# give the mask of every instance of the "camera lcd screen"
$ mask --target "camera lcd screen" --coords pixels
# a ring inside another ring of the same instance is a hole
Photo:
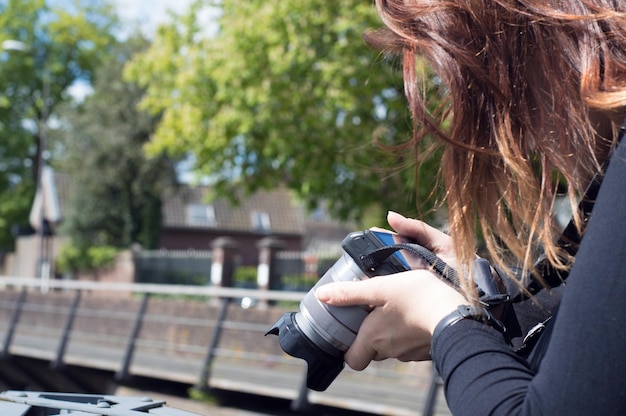
[[[391,246],[397,244],[410,242],[409,240],[398,234],[394,233],[384,230],[379,230],[374,228],[369,230],[382,242],[383,246]],[[400,251],[393,254],[408,270],[412,268],[405,257]]]
[[[399,234],[384,229],[372,228],[369,231],[381,242],[383,246],[391,246],[397,244],[408,243],[412,243],[413,241]],[[400,250],[392,255],[405,266],[407,270],[414,269],[422,269],[430,267],[424,260],[405,250]]]

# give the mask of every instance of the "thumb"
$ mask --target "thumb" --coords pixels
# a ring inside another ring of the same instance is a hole
[[[367,305],[376,306],[384,305],[386,302],[382,289],[380,278],[371,278],[366,280],[350,282],[334,282],[323,285],[319,287],[315,290],[315,295],[319,301],[335,306]]]

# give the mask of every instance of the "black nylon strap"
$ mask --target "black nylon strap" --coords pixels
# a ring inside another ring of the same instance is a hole
[[[578,209],[582,215],[583,225],[583,232],[589,220],[605,173],[608,166],[608,161],[602,165],[600,171],[595,174],[591,182],[588,186],[579,204]],[[565,270],[558,270],[552,266],[544,255],[535,265],[535,268],[546,284],[550,288],[558,287],[567,279],[569,272]],[[564,248],[570,256],[575,256],[578,250],[582,238],[572,218],[567,225],[557,243],[558,246]],[[537,280],[534,276],[529,276],[530,281],[526,287],[528,293],[521,293],[511,300],[511,302],[520,302],[529,298],[528,294],[533,295],[537,293],[544,288],[543,284]],[[618,142],[626,137],[626,119],[620,130]]]
[[[526,288],[529,293],[521,293],[511,301],[518,302],[527,299],[529,294],[534,295],[544,288],[545,284],[550,288],[558,287],[568,278],[569,271],[556,269],[548,260],[544,255],[535,265],[535,268],[538,274],[543,278],[544,284],[543,284],[532,275]],[[582,214],[583,226],[583,231],[591,215],[592,209],[600,187],[605,170],[604,166],[602,171],[595,174],[592,181],[586,190],[578,208]],[[582,238],[573,220],[570,221],[563,232],[557,243],[558,246],[566,250],[569,255],[575,256]]]
[[[383,247],[361,256],[361,259],[365,267],[374,272],[378,266],[390,256],[400,250],[405,250],[415,255],[423,260],[431,267],[433,272],[445,281],[452,285],[455,289],[460,290],[461,286],[457,271],[446,263],[432,252],[424,247],[414,243],[402,243]],[[481,288],[477,288],[479,297],[486,295]]]

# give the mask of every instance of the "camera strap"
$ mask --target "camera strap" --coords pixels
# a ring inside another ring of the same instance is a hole
[[[364,266],[372,272],[389,257],[398,251],[405,250],[423,260],[429,265],[432,272],[457,290],[461,292],[461,282],[458,271],[446,263],[439,257],[431,251],[415,243],[400,243],[377,249],[367,254],[361,255],[361,260]],[[494,281],[490,266],[488,261],[479,257],[473,263],[471,272],[473,281],[476,287],[480,302],[487,307],[492,307],[509,301],[509,295],[500,293]]]
[[[578,209],[581,215],[583,225],[580,233],[573,219],[571,219],[559,238],[557,245],[565,250],[567,254],[573,257],[575,256],[582,239],[582,235],[589,220],[604,176],[609,163],[607,160],[595,174],[585,191],[579,204]],[[526,291],[521,291],[511,299],[512,303],[520,302],[528,299],[539,292],[545,287],[550,288],[554,288],[559,286],[566,281],[569,274],[569,270],[559,270],[552,266],[544,254],[536,263],[535,268],[538,276],[541,276],[542,282],[532,275],[528,277],[528,283],[525,287]],[[622,141],[626,136],[626,119],[620,130],[618,137],[618,143]]]
[[[511,299],[512,303],[520,302],[527,299],[541,291],[544,287],[553,288],[560,286],[567,278],[569,274],[569,270],[559,270],[550,263],[544,254],[535,264],[535,269],[538,275],[541,276],[542,281],[538,280],[533,274],[528,276],[528,283],[525,287],[525,291],[521,291],[516,296]],[[579,204],[578,209],[582,215],[583,227],[582,233],[589,220],[606,168],[606,163],[600,171],[595,174],[591,182],[587,188]],[[572,219],[565,228],[556,244],[565,250],[572,257],[576,255],[579,246],[582,239],[582,234],[577,228],[573,219]]]
[[[489,263],[486,259],[479,258],[475,261],[471,271],[473,280],[476,286],[480,302],[489,307],[509,302],[514,303],[520,302],[528,299],[546,287],[553,288],[559,286],[567,279],[569,271],[555,269],[544,255],[535,265],[538,275],[542,276],[543,283],[531,275],[525,288],[527,292],[521,291],[513,296],[500,293],[495,284]],[[383,247],[360,257],[365,267],[373,271],[390,256],[400,250],[405,250],[417,256],[430,265],[432,272],[458,290],[461,290],[461,282],[457,271],[428,249],[415,243],[401,243]],[[607,161],[595,175],[585,191],[578,208],[581,214],[583,222],[583,230],[579,231],[573,219],[568,223],[559,239],[557,244],[566,250],[568,255],[575,256],[578,250],[585,227],[591,215],[608,163]],[[626,119],[620,130],[618,142],[626,137]]]

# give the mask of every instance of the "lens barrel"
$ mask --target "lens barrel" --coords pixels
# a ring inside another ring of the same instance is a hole
[[[283,351],[294,357],[303,359],[308,363],[307,387],[313,390],[325,391],[345,366],[343,356],[354,340],[363,321],[371,310],[369,306],[361,305],[337,307],[320,302],[314,294],[318,287],[332,282],[343,281],[355,281],[367,279],[376,275],[390,274],[410,269],[399,257],[392,256],[381,265],[375,273],[365,267],[361,262],[362,254],[370,253],[386,245],[394,243],[393,239],[396,235],[389,232],[374,232],[367,230],[349,234],[343,241],[342,246],[345,252],[305,296],[300,304],[300,311],[287,313],[278,320],[267,333],[279,336],[279,342]]]

